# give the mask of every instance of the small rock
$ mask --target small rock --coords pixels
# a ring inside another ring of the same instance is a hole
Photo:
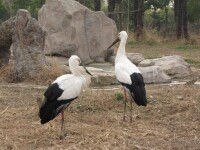
[[[183,100],[184,99],[183,96],[177,96],[178,101],[179,100]]]

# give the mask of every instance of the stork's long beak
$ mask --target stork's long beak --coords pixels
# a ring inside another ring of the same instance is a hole
[[[108,50],[115,44],[121,40],[118,38],[106,49]]]
[[[93,76],[86,68],[83,64],[82,66],[81,60],[79,65],[81,65],[85,71],[85,72],[91,76]]]
[[[94,76],[86,69],[87,68],[83,66],[84,70],[85,68],[86,73],[90,75],[90,76]]]

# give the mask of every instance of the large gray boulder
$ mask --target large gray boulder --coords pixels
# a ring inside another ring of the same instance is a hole
[[[96,62],[104,62],[107,47],[113,42],[117,31],[116,25],[114,21],[109,18],[102,12],[94,12],[82,5],[78,2],[74,0],[47,0],[45,4],[40,10],[38,17],[39,22],[47,32],[45,40],[45,53],[48,55],[52,55],[69,57],[73,54],[79,55],[83,63],[87,63],[95,61]]]
[[[114,66],[112,64],[106,63],[99,63],[97,64],[94,63],[87,66],[87,70],[93,75],[92,80],[92,86],[105,85],[110,85],[119,84],[119,83],[116,78],[114,70]],[[146,83],[167,83],[171,82],[171,77],[169,77],[164,71],[163,72],[159,66],[149,66],[147,67],[139,67],[140,70],[143,76],[145,84]]]
[[[114,70],[110,71],[104,69],[92,67],[87,67],[87,70],[93,75],[92,80],[92,86],[99,86],[112,85],[119,84],[119,83],[116,78]],[[170,77],[165,73],[161,70],[159,66],[151,66],[149,67],[139,67],[140,70],[143,76],[145,84],[146,83],[167,83],[171,82],[171,77]]]
[[[13,17],[9,19],[4,22],[0,25],[0,67],[9,63],[9,61],[11,53],[10,51],[10,47],[12,43],[13,28],[15,24],[14,21],[15,23],[15,17]]]
[[[151,66],[147,67],[139,67],[139,69],[141,72],[145,83],[167,83],[171,82],[171,77],[170,77],[164,72],[162,70],[159,66]]]
[[[144,60],[141,62],[139,64],[140,67],[154,66],[158,66],[168,75],[174,78],[179,77],[184,77],[189,76],[191,71],[190,68],[189,64],[186,62],[184,60],[181,56],[177,55],[173,55],[171,56],[165,56],[160,58],[152,59],[148,59]]]
[[[15,26],[13,38],[13,48],[12,46],[16,74],[18,78],[25,78],[28,76],[34,76],[45,64],[45,56],[43,52],[44,48],[44,39],[45,33],[42,29],[40,25],[38,24],[37,20],[31,17],[30,13],[26,10],[21,9],[19,10],[18,10],[15,22]]]

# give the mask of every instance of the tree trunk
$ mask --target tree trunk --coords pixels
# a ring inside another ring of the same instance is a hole
[[[188,28],[187,24],[188,20],[187,15],[187,0],[183,0],[182,5],[183,3],[183,28],[185,40],[186,38],[188,40],[189,39]]]
[[[112,19],[114,19],[114,15],[115,5],[115,0],[108,0],[108,17]]]
[[[174,0],[174,10],[175,14],[176,28],[176,33],[177,39],[180,39],[182,35],[183,30],[184,31],[184,35],[185,39],[188,39],[189,37],[187,23],[188,22],[187,17],[187,0]]]
[[[143,20],[144,4],[144,0],[134,0],[134,17],[133,15],[134,19],[133,17],[134,22],[134,26],[135,30],[136,39],[139,40],[142,38],[143,34]]]
[[[165,6],[164,10],[165,8],[165,26],[167,32],[168,24],[168,8]]]
[[[177,0],[177,9],[176,20],[177,26],[176,24],[177,32],[177,39],[181,38],[182,32],[182,6],[180,0]]]
[[[101,9],[101,0],[94,0],[94,10],[96,11],[100,11]]]
[[[137,27],[137,15],[138,11],[137,13],[138,7],[138,0],[134,0],[133,3],[133,9],[134,13],[133,17],[134,27],[134,31],[136,31]]]
[[[175,20],[176,22],[178,8],[178,1],[180,0],[174,0],[174,14]]]

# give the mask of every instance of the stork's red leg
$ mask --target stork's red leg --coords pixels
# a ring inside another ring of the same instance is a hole
[[[64,123],[64,111],[62,111],[61,114],[61,119]]]
[[[130,122],[132,122],[132,100],[130,98]]]
[[[61,133],[60,138],[63,139],[65,135],[65,131],[64,118],[64,111],[62,111],[61,114]]]
[[[123,121],[125,121],[126,108],[127,98],[127,96],[125,88],[124,89],[124,94],[125,98],[124,105],[124,112]]]

